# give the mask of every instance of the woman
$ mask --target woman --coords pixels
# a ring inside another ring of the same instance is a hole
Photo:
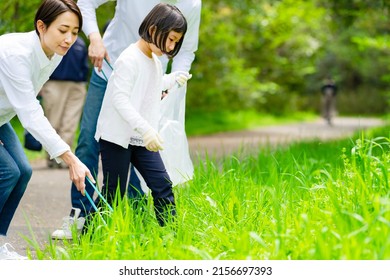
[[[84,193],[86,176],[94,182],[92,175],[86,166],[72,153],[70,148],[59,136],[44,116],[43,110],[36,97],[42,86],[47,80],[77,38],[82,26],[82,16],[76,4],[71,0],[44,0],[38,10],[34,19],[35,30],[27,33],[14,33],[0,36],[0,238],[5,238],[10,224],[19,203],[25,191],[32,174],[32,169],[15,132],[10,124],[10,120],[17,115],[23,127],[31,133],[43,146],[48,153],[59,162],[64,162],[69,168],[70,179],[74,182],[79,192]],[[21,259],[25,258],[10,250],[7,243],[0,248],[0,259]]]

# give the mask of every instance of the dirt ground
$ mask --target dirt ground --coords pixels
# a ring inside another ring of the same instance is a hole
[[[70,198],[70,181],[67,169],[47,169],[44,161],[32,161],[33,171],[32,178],[25,194],[18,208],[8,233],[8,240],[20,254],[25,254],[27,248],[32,248],[25,238],[29,240],[34,240],[41,245],[49,241],[49,237],[52,231],[61,226],[63,217],[68,215],[71,207]],[[281,144],[299,140],[316,139],[323,141],[351,136],[356,131],[384,125],[384,121],[374,118],[346,118],[342,117],[334,120],[333,126],[329,126],[321,119],[311,122],[305,122],[286,125],[265,127],[245,131],[224,133],[206,136],[189,138],[189,147],[194,163],[206,154],[210,157],[220,157],[233,152],[243,147],[248,151],[261,145],[270,144]]]

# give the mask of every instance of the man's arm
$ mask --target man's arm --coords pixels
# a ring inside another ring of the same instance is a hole
[[[181,48],[178,54],[174,58],[172,64],[172,72],[181,71],[190,72],[191,65],[195,57],[195,53],[198,47],[199,35],[199,30],[201,15],[201,1],[191,1],[195,3],[194,4],[190,12],[186,17],[188,28]]]
[[[110,1],[115,1],[113,0],[78,0],[77,4],[79,7],[83,17],[83,31],[89,40],[90,42],[88,49],[88,54],[92,64],[100,70],[101,70],[104,57],[109,61],[109,57],[106,49],[103,43],[102,37],[100,33],[97,21],[96,13],[96,9],[101,5]]]

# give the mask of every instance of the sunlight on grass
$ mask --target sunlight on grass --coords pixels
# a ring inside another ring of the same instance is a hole
[[[204,159],[196,166],[194,180],[183,186],[175,187],[178,215],[175,223],[160,228],[155,218],[151,198],[140,208],[134,208],[128,199],[120,200],[112,213],[105,209],[92,220],[87,232],[76,242],[50,242],[43,248],[36,248],[38,259],[118,259],[207,260],[292,259],[297,260],[326,259],[390,259],[390,192],[389,188],[390,150],[389,128],[385,127],[369,133],[362,133],[352,138],[325,143],[314,141],[292,144],[285,147],[261,147],[257,152],[250,155],[236,154],[220,160]]]
[[[262,114],[252,111],[241,111],[237,112],[220,112],[216,113],[194,112],[186,115],[186,131],[188,136],[202,135],[206,134],[229,131],[234,131],[254,128],[257,127],[281,124],[292,123],[300,121],[307,121],[316,119],[319,116],[311,113],[299,112],[286,116],[274,117],[276,116]]]

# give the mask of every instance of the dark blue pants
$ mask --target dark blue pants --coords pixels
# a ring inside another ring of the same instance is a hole
[[[99,142],[103,171],[103,180],[102,193],[106,196],[108,203],[112,204],[118,189],[122,198],[125,195],[128,187],[127,181],[129,177],[129,173],[131,164],[138,170],[144,179],[147,185],[151,190],[151,195],[153,197],[157,218],[161,226],[164,222],[159,217],[168,207],[172,207],[171,214],[175,214],[174,209],[175,204],[172,184],[161,157],[159,153],[148,151],[145,147],[129,145],[127,149],[113,143],[101,139]]]
[[[0,127],[0,206],[0,235],[6,235],[11,221],[24,194],[28,183],[32,175],[32,169],[25,154],[22,146],[17,136],[9,122]]]

